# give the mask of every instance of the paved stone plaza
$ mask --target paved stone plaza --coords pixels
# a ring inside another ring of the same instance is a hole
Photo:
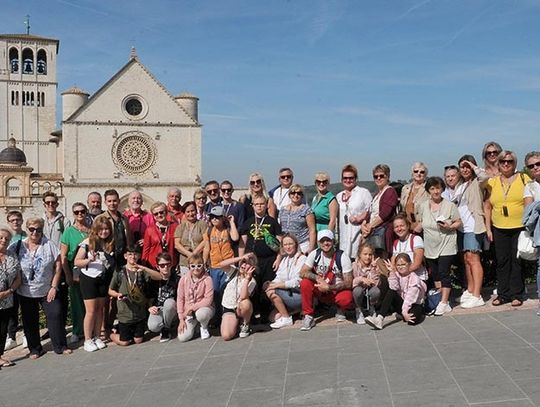
[[[227,343],[215,337],[205,341],[198,339],[185,344],[174,341],[161,345],[156,338],[141,345],[122,349],[115,346],[90,354],[79,349],[69,356],[58,356],[49,352],[37,362],[21,358],[15,367],[0,370],[0,406],[7,406],[210,406],[398,406],[540,406],[540,320],[531,306],[526,309],[466,314],[456,312],[449,316],[428,318],[419,327],[410,327],[402,323],[395,323],[380,332],[350,323],[336,324],[333,319],[325,321],[309,332],[298,331],[298,321],[294,328],[268,332],[259,332],[245,339],[237,339]]]

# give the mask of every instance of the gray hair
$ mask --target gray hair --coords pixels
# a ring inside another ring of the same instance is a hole
[[[417,168],[423,168],[425,171],[426,178],[428,174],[428,169],[425,163],[421,162],[414,162],[411,167],[411,172],[412,172]]]

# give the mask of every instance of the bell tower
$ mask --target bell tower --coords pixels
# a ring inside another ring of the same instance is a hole
[[[0,34],[0,149],[5,148],[10,138],[14,138],[18,141],[20,149],[25,153],[29,166],[34,168],[35,172],[42,174],[57,174],[61,172],[58,157],[62,154],[60,142],[51,142],[51,133],[56,129],[56,107],[57,75],[56,68],[59,40],[29,34],[29,21],[27,21],[27,34]]]

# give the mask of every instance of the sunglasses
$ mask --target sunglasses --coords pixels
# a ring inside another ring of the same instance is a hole
[[[207,194],[217,194],[218,192],[218,188],[214,188],[216,189],[210,189],[206,190]]]
[[[261,180],[259,179],[257,180],[252,180],[250,181],[250,185],[256,185],[261,184]]]
[[[189,267],[191,269],[201,269],[205,266],[202,264],[190,264]]]
[[[9,223],[21,222],[24,220],[21,218],[13,218],[8,220]]]
[[[82,215],[86,214],[87,211],[85,210],[74,210],[73,213],[75,215]]]
[[[209,215],[209,219],[212,220],[219,219],[223,218],[223,216]]]
[[[342,177],[342,180],[347,181],[353,181],[357,178],[355,177],[344,177],[346,176]]]
[[[302,196],[303,194],[302,192],[298,191],[293,191],[289,192],[289,195],[295,195]]]
[[[375,180],[382,179],[386,178],[386,175],[382,174],[375,174],[374,176],[373,174],[373,179]]]
[[[153,212],[153,215],[156,216],[164,215],[166,212],[167,211],[159,211],[157,212]]]
[[[533,163],[526,166],[528,169],[532,169],[536,167],[540,167],[540,161]]]
[[[413,169],[413,173],[418,174],[424,174],[427,172],[424,170],[415,169],[414,171]]]
[[[284,175],[280,176],[280,179],[290,179],[293,177],[290,175]]]
[[[499,160],[499,164],[504,165],[510,165],[514,163],[514,160],[512,159],[508,160]]]
[[[165,263],[159,263],[156,265],[160,268],[163,268],[171,265],[171,263],[169,262]]]
[[[31,233],[37,233],[41,234],[43,232],[43,228],[28,227],[28,231]]]
[[[328,184],[328,181],[326,180],[315,180],[315,183],[319,185],[324,185]]]
[[[224,193],[230,193],[232,192],[232,188],[221,188],[221,192]]]
[[[44,201],[44,205],[49,206],[53,206],[58,205],[58,202],[56,201]]]
[[[496,150],[491,150],[493,151],[486,151],[485,156],[496,155],[498,155],[500,152]]]

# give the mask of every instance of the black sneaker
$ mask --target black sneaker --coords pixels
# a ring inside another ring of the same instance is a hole
[[[160,342],[162,343],[170,341],[171,337],[170,336],[170,332],[168,328],[162,328],[160,336]]]

